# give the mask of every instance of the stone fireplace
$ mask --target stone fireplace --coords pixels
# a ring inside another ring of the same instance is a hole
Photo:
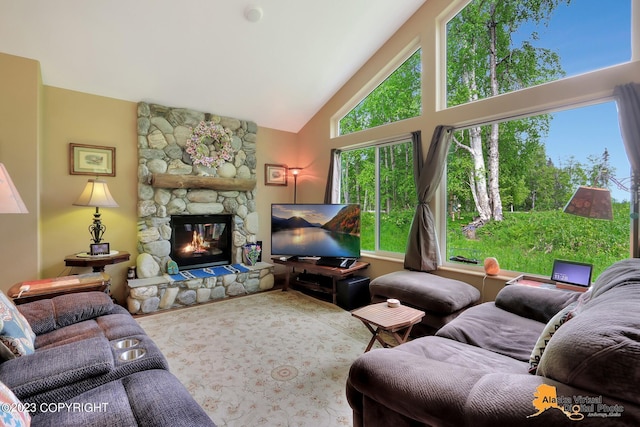
[[[199,218],[204,215],[228,215],[231,228],[228,234],[230,245],[229,253],[233,264],[243,262],[242,248],[247,243],[255,243],[257,239],[258,221],[255,202],[256,166],[256,139],[257,127],[255,123],[179,108],[173,108],[140,102],[138,106],[137,127],[138,141],[138,238],[137,279],[128,281],[129,293],[128,303],[130,313],[145,313],[171,307],[256,292],[273,287],[273,266],[261,262],[248,272],[204,279],[179,281],[170,280],[167,274],[167,265],[172,259],[172,216]],[[216,167],[194,165],[190,155],[185,148],[194,128],[201,122],[213,122],[230,131],[230,143],[233,150],[232,159]]]

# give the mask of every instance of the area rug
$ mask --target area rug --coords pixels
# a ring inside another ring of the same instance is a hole
[[[364,350],[371,336],[363,324],[341,308],[296,291],[284,292],[277,290],[139,318],[138,322],[166,355],[172,372],[176,375],[217,425],[222,427],[251,426],[352,426],[352,413],[345,396],[345,384],[350,365]]]

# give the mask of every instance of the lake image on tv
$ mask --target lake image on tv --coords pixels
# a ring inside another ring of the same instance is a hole
[[[339,257],[356,258],[360,256],[360,205],[350,204],[334,205],[328,204],[300,205],[274,204],[272,208],[271,234],[272,254],[302,256]]]
[[[321,228],[312,227],[308,228],[299,228],[279,231],[272,234],[272,247],[277,247],[279,253],[288,254],[295,254],[311,256],[342,257],[358,257],[360,250],[360,241],[359,236],[341,233],[336,233]]]

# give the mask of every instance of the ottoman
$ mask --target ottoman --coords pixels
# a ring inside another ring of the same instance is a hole
[[[404,270],[387,274],[376,278],[370,283],[369,288],[372,303],[384,301],[389,298],[395,298],[405,305],[422,310],[426,313],[421,322],[414,326],[411,335],[417,337],[434,334],[437,330],[456,317],[467,308],[472,306],[480,301],[480,293],[475,287],[460,281],[446,278],[429,273]]]

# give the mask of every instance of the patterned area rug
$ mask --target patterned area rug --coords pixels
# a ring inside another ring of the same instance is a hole
[[[154,315],[136,319],[165,354],[171,369],[218,426],[352,426],[352,413],[345,396],[345,385],[349,368],[354,359],[362,354],[371,336],[363,324],[341,308],[295,291],[283,292],[277,290]]]

